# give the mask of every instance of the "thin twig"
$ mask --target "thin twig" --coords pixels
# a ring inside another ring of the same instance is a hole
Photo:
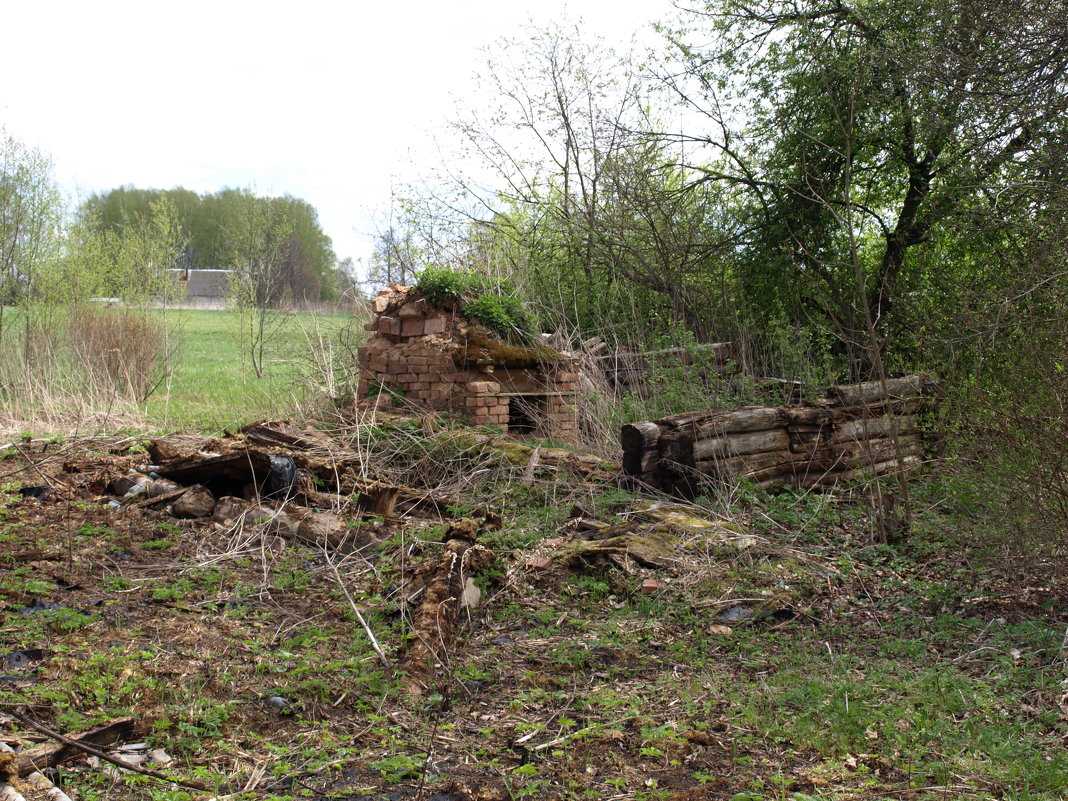
[[[110,755],[103,751],[74,739],[64,736],[23,714],[25,707],[21,706],[9,710],[9,714],[39,732],[65,745],[92,755],[111,763],[123,769],[204,792],[211,792],[210,788],[200,783],[178,779],[153,770],[136,765]]]
[[[336,580],[355,615],[365,631],[374,650],[389,673],[393,674],[393,667],[382,649],[369,625],[366,621],[360,609],[355,603],[340,573],[338,566],[326,551],[324,544],[324,552],[327,562],[331,567]]]

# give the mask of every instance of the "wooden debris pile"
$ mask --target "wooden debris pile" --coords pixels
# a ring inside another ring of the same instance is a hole
[[[700,482],[718,483],[746,479],[764,488],[779,485],[810,488],[832,485],[838,481],[873,475],[918,471],[922,463],[923,439],[918,416],[926,409],[938,383],[924,376],[913,375],[885,381],[830,387],[825,398],[815,403],[772,407],[756,407],[688,413],[624,426],[621,433],[624,472],[640,481],[680,495],[692,495]]]
[[[437,666],[448,667],[460,622],[460,609],[477,605],[480,593],[473,581],[473,575],[491,564],[495,558],[494,553],[477,542],[482,531],[477,522],[462,517],[451,524],[443,539],[444,547],[440,556],[427,558],[419,568],[416,577],[418,601],[413,614],[411,636],[401,664],[407,689],[412,696],[421,697],[433,682]]]
[[[175,435],[149,443],[145,459],[151,463],[131,466],[126,473],[115,471],[116,460],[99,464],[72,461],[64,466],[68,473],[86,473],[89,486],[115,497],[110,503],[114,508],[138,507],[164,509],[177,518],[195,519],[202,518],[232,519],[237,512],[256,509],[270,511],[285,507],[285,514],[293,518],[293,530],[316,508],[333,508],[342,500],[351,516],[387,517],[402,511],[441,509],[455,499],[367,478],[362,455],[315,429],[298,429],[282,421],[262,421],[243,426],[238,436],[218,437]]]

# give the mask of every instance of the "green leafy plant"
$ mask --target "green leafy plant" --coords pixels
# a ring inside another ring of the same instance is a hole
[[[425,755],[417,755],[413,757],[406,754],[395,754],[371,763],[371,767],[379,772],[387,784],[394,784],[409,779],[418,778],[421,774],[423,763],[426,759]]]
[[[513,336],[522,340],[529,340],[535,332],[535,322],[533,317],[524,307],[519,298],[512,295],[498,295],[486,294],[464,303],[463,312],[469,318],[477,321],[492,331],[505,336]]]
[[[416,287],[431,305],[438,307],[448,302],[461,303],[465,300],[475,298],[493,289],[493,283],[486,277],[470,271],[458,271],[448,267],[428,266],[417,275]]]
[[[470,271],[459,271],[446,267],[429,266],[419,273],[416,288],[432,306],[439,307],[447,303],[458,305],[465,316],[480,323],[499,336],[526,342],[532,340],[537,324],[533,317],[524,307],[515,288],[510,282],[494,280]]]

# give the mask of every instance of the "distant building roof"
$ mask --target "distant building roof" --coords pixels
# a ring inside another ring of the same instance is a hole
[[[178,274],[185,287],[185,294],[188,299],[223,299],[227,296],[229,277],[232,271],[224,269],[193,269],[183,270],[179,269],[171,271]]]

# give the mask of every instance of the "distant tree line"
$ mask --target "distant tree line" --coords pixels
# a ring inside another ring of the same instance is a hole
[[[280,197],[263,197],[247,189],[229,188],[203,195],[183,188],[164,190],[124,186],[109,191],[92,195],[81,204],[77,214],[80,221],[98,229],[119,233],[134,221],[150,219],[154,205],[164,200],[173,211],[176,223],[182,232],[182,243],[173,267],[196,269],[231,269],[249,265],[249,220],[254,220],[270,228],[271,273],[260,276],[253,300],[274,303],[287,298],[298,304],[305,301],[336,301],[349,282],[341,272],[330,239],[322,230],[316,209],[305,200],[287,195]]]

